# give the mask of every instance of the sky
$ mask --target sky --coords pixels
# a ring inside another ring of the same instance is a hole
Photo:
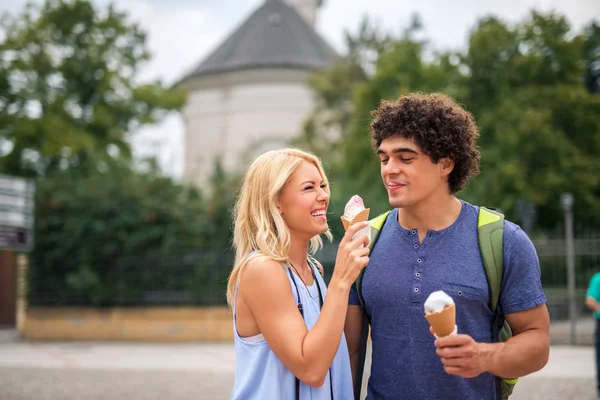
[[[578,30],[593,19],[600,22],[600,0],[354,0],[324,0],[317,19],[316,30],[340,53],[344,52],[344,31],[356,31],[363,16],[367,15],[385,29],[394,32],[399,32],[408,25],[411,16],[415,13],[419,15],[424,25],[425,35],[437,49],[460,49],[466,47],[468,35],[478,19],[487,15],[495,15],[510,23],[521,21],[532,8],[544,11],[554,10],[566,16],[573,28]],[[128,12],[132,20],[140,24],[148,34],[148,46],[154,58],[143,68],[139,77],[140,81],[160,79],[168,85],[179,79],[199,63],[257,8],[266,0],[114,0],[114,4],[121,10]],[[131,138],[136,156],[156,155],[166,173],[176,178],[182,177],[183,161],[183,141],[184,129],[180,116],[174,113],[158,124],[135,132]],[[0,0],[0,12],[14,13],[23,9],[28,0]],[[110,0],[92,0],[99,6],[106,6]]]

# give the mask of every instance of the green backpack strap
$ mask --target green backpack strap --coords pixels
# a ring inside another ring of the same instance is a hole
[[[356,355],[358,363],[354,382],[354,400],[360,400],[367,346],[367,342],[369,333],[369,328],[370,322],[367,315],[367,318],[363,318],[363,323]],[[381,230],[385,222],[390,211],[389,211],[370,220],[369,222],[371,229],[371,239],[369,244],[369,248],[372,252],[373,247],[377,240]],[[361,271],[355,283],[355,287],[357,292],[363,313],[366,315],[366,311],[364,299],[362,295],[362,280],[365,267]]]
[[[371,229],[371,239],[368,247],[372,251],[373,247],[377,240],[381,230],[391,210],[390,210],[370,220],[369,222]],[[366,267],[361,270],[357,279],[355,282],[355,287],[358,295],[362,310],[366,312],[366,308],[363,295],[362,294],[362,281],[364,272]]]
[[[488,284],[489,290],[490,308],[494,314],[493,327],[492,331],[493,341],[506,341],[512,336],[512,332],[508,323],[504,320],[500,330],[500,323],[503,318],[498,307],[504,269],[503,256],[504,216],[502,213],[484,207],[480,207],[478,219],[478,235],[480,251]],[[498,386],[498,397],[503,400],[508,399],[511,394],[518,379],[506,378],[499,378]]]
[[[504,215],[498,212],[484,207],[480,207],[478,219],[478,233],[479,245],[488,283],[490,295],[490,308],[495,314],[499,299],[503,274],[503,247]]]

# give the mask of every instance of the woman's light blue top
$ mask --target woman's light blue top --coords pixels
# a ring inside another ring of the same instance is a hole
[[[251,337],[239,337],[236,324],[235,301],[234,301],[233,319],[234,323],[234,336],[236,356],[236,369],[235,382],[231,398],[233,400],[295,400],[295,377],[280,361],[268,345],[262,334]],[[322,386],[318,388],[312,387],[300,382],[300,400],[331,400],[330,384],[332,378],[333,400],[354,399],[349,357],[345,338],[343,334],[330,370]],[[315,282],[308,288],[298,276],[294,275],[301,301],[303,305],[305,323],[309,330],[313,328],[320,314],[320,303],[317,283],[321,289],[322,295],[326,296],[326,286],[319,271],[315,271]],[[294,298],[298,304],[297,292],[290,276],[286,272]],[[234,300],[237,294],[237,284],[236,286]],[[309,263],[314,271],[316,267]]]

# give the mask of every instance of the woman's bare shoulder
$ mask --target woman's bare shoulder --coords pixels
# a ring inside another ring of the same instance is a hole
[[[281,263],[266,256],[259,256],[251,257],[241,274],[240,281],[247,288],[259,289],[264,286],[280,285],[287,280],[284,267]]]

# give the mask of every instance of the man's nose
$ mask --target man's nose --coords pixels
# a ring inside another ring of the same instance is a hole
[[[387,175],[392,174],[399,174],[401,170],[402,166],[400,162],[392,158],[391,158],[383,165],[382,170],[382,172]]]

